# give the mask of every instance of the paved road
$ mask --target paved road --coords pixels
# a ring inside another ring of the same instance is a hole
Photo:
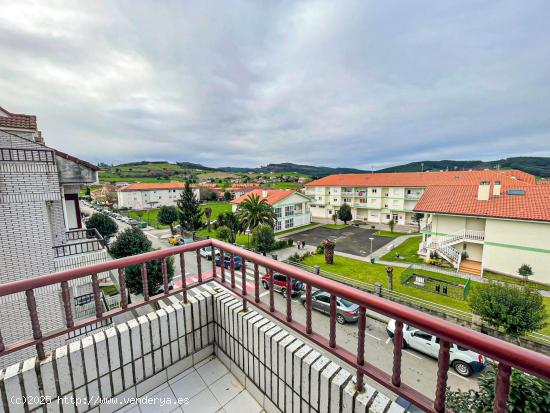
[[[413,350],[408,349],[404,351],[402,362],[402,381],[433,398],[435,394],[435,389],[437,370],[437,361]],[[367,317],[366,344],[366,349],[365,353],[366,361],[391,374],[393,358],[393,342],[389,340],[385,330],[386,324]],[[351,352],[355,353],[357,349],[357,324],[337,325],[337,343]],[[477,388],[477,377],[463,378],[450,369],[448,383],[451,388],[464,390]],[[329,319],[327,315],[314,311],[312,317],[313,327],[315,331],[328,337],[329,329]],[[196,253],[185,253],[187,282],[193,282],[192,278],[196,273]],[[296,296],[292,303],[293,319],[305,325],[305,309]],[[165,241],[149,234],[148,238],[152,241],[154,248],[170,248],[171,246]],[[275,302],[277,310],[286,311],[286,302],[279,293],[275,293]],[[252,269],[247,269],[247,288],[252,294],[254,282]],[[179,263],[175,263],[177,276],[173,279],[176,285],[181,285],[181,274],[179,274]],[[203,259],[201,265],[204,272],[211,269],[211,262]],[[268,291],[262,290],[261,297],[262,302],[268,302],[269,298]],[[236,274],[236,286],[241,286],[241,274],[239,270]],[[198,293],[203,287],[198,287],[189,294]],[[120,228],[126,228],[126,224],[119,223]],[[370,384],[380,388],[375,383]]]

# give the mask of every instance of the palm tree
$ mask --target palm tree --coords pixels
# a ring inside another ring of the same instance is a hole
[[[334,252],[335,246],[336,244],[334,240],[326,239],[322,241],[322,244],[324,248],[324,252],[325,262],[327,264],[333,264],[334,262]]]
[[[204,214],[207,220],[207,227],[209,234],[211,230],[211,220],[212,208],[208,207],[207,207],[205,208],[204,209]]]
[[[236,214],[241,224],[242,228],[249,228],[251,231],[259,225],[264,224],[268,225],[273,228],[276,220],[276,216],[273,210],[266,200],[261,198],[255,194],[251,194],[243,201],[238,206]]]

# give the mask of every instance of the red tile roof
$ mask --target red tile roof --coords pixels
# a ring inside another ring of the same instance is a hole
[[[516,170],[483,170],[481,171],[460,171],[438,172],[421,172],[387,173],[345,174],[332,175],[304,184],[307,186],[333,186],[374,187],[426,187],[434,185],[478,185],[480,181],[492,181],[499,180],[503,183],[512,182],[518,185],[531,184],[535,184],[535,177],[529,174]]]
[[[0,106],[0,111],[5,112],[6,116],[0,116],[0,127],[20,129],[27,129],[36,130],[37,128],[36,116],[33,115],[17,114],[9,112],[1,107]]]
[[[255,189],[230,202],[234,204],[239,204],[250,196],[255,195],[259,196],[261,200],[265,198],[268,204],[273,205],[287,197],[291,195],[296,193],[296,191],[288,189],[266,189],[268,190],[260,189]]]
[[[415,207],[414,211],[433,213],[502,218],[550,222],[550,185],[533,185],[516,187],[524,191],[524,195],[509,195],[507,191],[515,186],[502,186],[500,196],[492,196],[493,188],[491,184],[490,197],[488,201],[481,201],[477,199],[478,185],[475,186],[432,186],[428,187]]]

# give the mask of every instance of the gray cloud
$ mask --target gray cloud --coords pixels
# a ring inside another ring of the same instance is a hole
[[[360,1],[338,2],[242,1],[220,2],[36,2],[0,0],[0,104],[9,110],[37,115],[47,143],[88,160],[114,162],[149,159],[185,160],[214,165],[254,165],[284,161],[367,168],[425,159],[488,159],[517,155],[550,156],[550,25],[550,4],[545,1],[388,2]]]

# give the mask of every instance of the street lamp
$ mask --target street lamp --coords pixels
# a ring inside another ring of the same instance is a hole
[[[369,237],[370,243],[370,254],[368,255],[372,255],[373,251],[373,243],[374,237]]]
[[[249,227],[247,227],[246,231],[245,229],[245,234],[248,236],[247,245],[250,249],[250,236],[251,232]]]

